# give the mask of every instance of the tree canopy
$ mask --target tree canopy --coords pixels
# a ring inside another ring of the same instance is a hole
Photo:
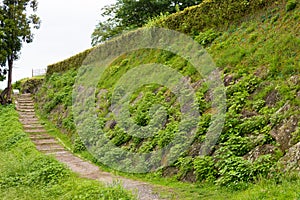
[[[0,63],[1,65],[0,76],[3,81],[5,75],[8,75],[8,84],[6,92],[7,92],[7,99],[10,100],[10,98],[12,87],[11,85],[12,81],[12,74],[13,62],[19,58],[23,42],[30,43],[33,41],[33,36],[32,29],[38,29],[40,26],[40,19],[35,13],[37,9],[38,4],[36,0],[3,0],[0,6],[0,38],[1,42],[0,55]]]
[[[183,9],[190,6],[198,4],[202,2],[202,0],[116,0],[118,1],[114,4],[107,6],[102,9],[102,17],[106,19],[105,21],[100,21],[96,27],[92,35],[92,45],[95,45],[99,43],[103,42],[120,33],[125,30],[131,29],[143,26],[150,19],[163,13],[173,13]]]

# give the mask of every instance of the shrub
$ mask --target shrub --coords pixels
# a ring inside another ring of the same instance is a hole
[[[253,166],[253,176],[259,178],[263,177],[266,178],[270,173],[275,164],[275,160],[271,155],[267,154],[268,155],[263,155],[258,158],[258,159],[254,161]]]
[[[202,31],[206,28],[214,28],[227,27],[229,23],[234,23],[232,22],[238,21],[244,16],[250,13],[254,12],[267,6],[275,2],[275,0],[246,1],[242,0],[224,0],[222,1],[213,0],[209,1],[203,1],[201,4],[187,8],[184,11],[175,13],[167,17],[165,17],[154,22],[153,25],[168,28],[174,30],[180,31],[184,33],[194,34],[196,32]]]
[[[21,83],[21,92],[24,93],[29,93],[33,94],[37,93],[38,90],[42,85],[44,81],[44,79],[42,78],[30,78],[32,79],[28,79]]]
[[[209,182],[215,181],[217,175],[217,171],[214,165],[214,161],[212,157],[208,156],[204,156],[206,157],[196,157],[193,162],[196,176],[197,177],[197,181],[205,181],[205,180]]]
[[[76,136],[76,137],[73,143],[72,151],[75,153],[81,152],[86,150],[86,146],[85,145],[82,141],[79,136]]]
[[[44,185],[51,184],[55,184],[60,182],[70,175],[70,171],[65,168],[65,166],[53,158],[41,156],[42,157],[38,157],[32,161],[32,163],[29,169],[30,173],[26,176],[29,176],[26,178],[30,185],[42,184]]]
[[[295,0],[288,0],[286,6],[286,11],[290,11],[296,8],[297,4],[297,1]]]
[[[220,34],[213,30],[214,29],[210,29],[204,32],[198,33],[200,34],[196,36],[195,39],[198,43],[204,46],[204,47],[212,43]]]
[[[253,145],[251,143],[249,138],[245,137],[237,136],[233,135],[222,145],[225,145],[221,148],[228,148],[228,150],[229,150],[237,156],[242,156],[246,154],[248,152],[253,148]]]
[[[219,172],[220,178],[215,182],[218,184],[224,186],[232,186],[240,183],[241,182],[248,182],[252,181],[253,177],[252,176],[252,167],[250,162],[246,160],[245,161],[242,157],[232,156],[224,160],[220,160],[218,161],[217,166],[219,168]]]
[[[189,172],[193,170],[193,158],[191,157],[180,157],[177,162],[176,165],[179,169],[179,171],[177,175],[176,176],[178,180],[179,180],[185,177],[188,173]]]
[[[93,49],[89,49],[85,51],[69,58],[63,61],[59,62],[55,64],[49,65],[47,68],[47,72],[46,76],[49,77],[53,74],[56,73],[62,73],[67,71],[71,69],[77,69],[81,66],[83,62],[86,58],[88,54],[92,52]]]

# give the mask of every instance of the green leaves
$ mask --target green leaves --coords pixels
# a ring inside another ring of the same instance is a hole
[[[205,47],[213,42],[220,34],[216,32],[212,29],[210,29],[204,32],[198,33],[200,34],[195,37],[195,40]]]
[[[286,11],[290,11],[296,8],[297,4],[297,1],[295,0],[288,0],[286,6]]]
[[[228,186],[237,184],[241,182],[249,182],[253,179],[252,172],[252,167],[250,162],[246,160],[245,160],[241,157],[232,156],[224,160],[221,160],[218,162],[219,174],[221,177],[216,182],[220,185],[226,185]]]
[[[209,182],[215,181],[217,176],[217,171],[215,167],[215,163],[212,157],[208,156],[204,156],[206,157],[196,157],[193,162],[195,170],[195,173],[198,181],[205,181],[205,180]]]

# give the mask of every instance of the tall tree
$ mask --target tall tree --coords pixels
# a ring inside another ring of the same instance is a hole
[[[7,70],[5,66],[6,58],[6,52],[3,47],[4,47],[3,40],[4,33],[0,25],[0,46],[1,44],[0,49],[0,81],[6,80],[5,79],[5,77],[7,73]],[[0,24],[4,19],[4,17],[2,13],[2,11],[0,8]]]
[[[3,0],[0,4],[0,38],[1,42],[0,59],[0,63],[2,68],[2,75],[4,75],[3,73],[6,67],[8,72],[7,76],[8,80],[7,89],[4,91],[7,92],[6,96],[6,100],[11,100],[12,84],[12,74],[13,64],[19,57],[23,42],[30,43],[33,41],[32,29],[38,29],[40,26],[40,19],[35,13],[37,9],[38,4],[36,0]],[[3,94],[0,96],[4,96]]]
[[[202,2],[202,0],[117,0],[116,3],[105,7],[102,10],[102,17],[106,19],[106,21],[101,21],[96,27],[92,35],[92,45],[95,45],[99,43],[103,42],[120,33],[125,30],[126,30],[143,26],[149,19],[159,15],[162,13],[173,13],[178,11],[178,9],[182,10],[187,7],[198,4]]]

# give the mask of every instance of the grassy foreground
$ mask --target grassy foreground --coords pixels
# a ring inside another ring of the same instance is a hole
[[[6,107],[0,106],[0,192],[0,199],[36,199],[62,199],[66,200],[70,199],[99,199],[108,200],[119,199],[126,200],[135,199],[132,194],[126,191],[118,185],[107,187],[96,181],[88,180],[80,178],[79,177],[53,158],[43,155],[36,150],[35,147],[26,134],[23,132],[22,127],[18,120],[18,115],[13,106],[8,106]]]

